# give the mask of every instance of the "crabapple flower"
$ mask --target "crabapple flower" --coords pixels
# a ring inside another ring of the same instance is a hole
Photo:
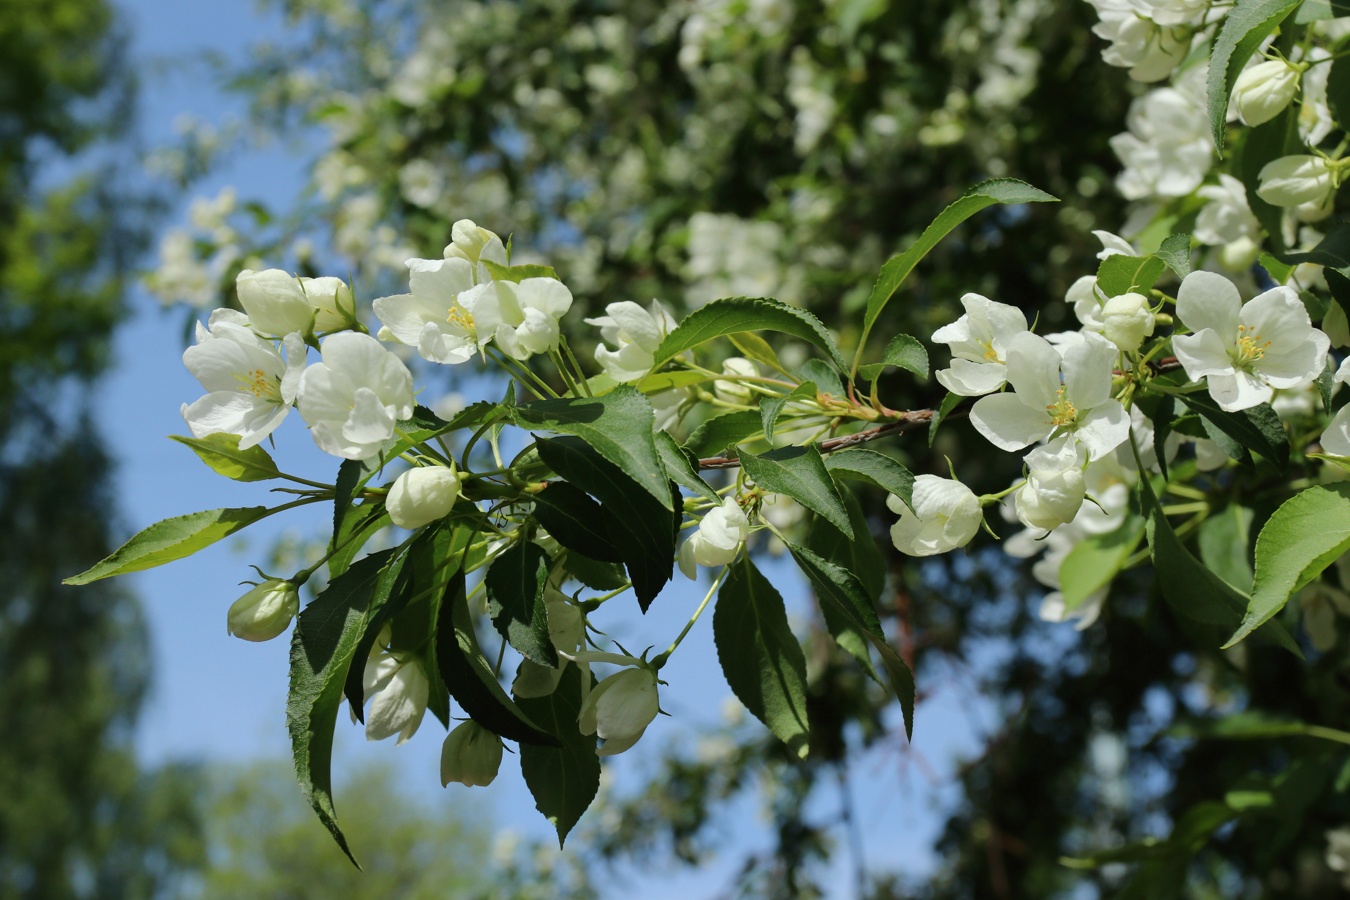
[[[678,324],[657,300],[653,300],[649,309],[645,310],[637,303],[624,301],[607,305],[606,316],[585,319],[585,323],[600,327],[603,341],[617,348],[615,350],[600,344],[595,349],[595,359],[614,380],[624,383],[635,381],[646,375],[655,362],[655,352],[664,337]]]
[[[471,359],[480,345],[473,317],[459,302],[460,295],[476,285],[474,264],[462,258],[431,260],[413,258],[405,261],[410,273],[410,293],[378,298],[373,303],[374,312],[393,337],[403,344],[415,347],[424,359],[443,364],[458,364]]]
[[[1051,531],[1073,520],[1082,505],[1086,490],[1083,471],[1084,455],[1082,448],[1066,435],[1042,447],[1036,448],[1025,457],[1028,473],[1026,484],[1015,494],[1015,509],[1018,519],[1029,528]]]
[[[449,733],[444,742],[440,762],[441,783],[444,787],[453,781],[469,786],[486,786],[492,783],[498,772],[503,754],[501,738],[471,719],[462,723]]]
[[[248,318],[251,326],[262,335],[279,338],[292,333],[309,334],[313,326],[316,312],[299,280],[291,274],[279,269],[256,271],[245,269],[236,277],[236,290],[239,302]]]
[[[1008,349],[1008,381],[1015,390],[983,397],[973,407],[969,416],[976,429],[998,448],[1014,452],[1051,436],[1055,432],[1070,433],[1086,447],[1090,459],[1097,460],[1127,439],[1130,419],[1119,401],[1111,397],[1112,370],[1118,352],[1116,346],[1096,333],[1084,333],[1065,345],[1062,355],[1044,338],[1028,333],[1016,336]]]
[[[1016,335],[1028,331],[1026,318],[1021,309],[993,301],[976,293],[967,293],[960,300],[966,312],[955,322],[938,329],[932,336],[933,342],[949,344],[953,358],[951,367],[935,372],[936,380],[951,392],[963,396],[980,396],[998,390],[1006,381],[1006,351],[1009,341]]]
[[[478,283],[484,283],[493,279],[482,261],[488,261],[505,267],[509,263],[505,247],[497,234],[465,218],[455,222],[452,227],[452,242],[444,248],[443,255],[445,259],[461,259],[469,262],[473,266]]]
[[[901,516],[890,531],[894,546],[903,553],[913,556],[929,556],[944,553],[967,544],[977,533],[983,520],[979,498],[965,485],[953,479],[924,474],[916,477],[913,485],[912,510],[895,494],[888,495],[887,508]]]
[[[1221,408],[1230,412],[1254,407],[1272,400],[1274,388],[1294,388],[1314,381],[1323,370],[1330,343],[1326,334],[1312,327],[1307,310],[1293,288],[1276,287],[1243,304],[1236,286],[1224,276],[1199,270],[1185,277],[1178,291],[1177,316],[1194,333],[1173,337],[1173,350],[1191,380],[1206,379],[1210,395]]]
[[[1103,249],[1096,254],[1096,258],[1104,260],[1113,255],[1135,256],[1139,255],[1137,251],[1129,241],[1119,235],[1103,230],[1095,230],[1091,233],[1102,243]]]
[[[396,421],[412,416],[413,394],[411,374],[401,360],[368,335],[356,332],[341,332],[325,339],[321,348],[322,361],[305,370],[300,380],[298,407],[317,445],[327,453],[347,459],[363,459],[375,454],[393,434]]]
[[[1180,23],[1171,21],[1182,17],[1165,15],[1167,4],[1157,4],[1142,0],[1088,0],[1098,13],[1099,21],[1093,28],[1093,33],[1111,43],[1102,52],[1103,60],[1109,65],[1128,68],[1130,76],[1137,81],[1152,82],[1166,78],[1185,56],[1190,46],[1190,31],[1178,31],[1171,26]],[[1154,5],[1165,7],[1162,13],[1155,13]],[[1160,15],[1160,19],[1150,18],[1151,13]]]
[[[1104,326],[1101,316],[1102,302],[1099,296],[1096,276],[1086,275],[1075,280],[1066,292],[1064,300],[1073,305],[1075,316],[1085,330],[1101,332]]]
[[[721,507],[712,509],[700,522],[697,531],[688,538],[680,548],[678,561],[680,569],[689,579],[697,578],[696,565],[711,567],[727,565],[735,559],[749,535],[749,521],[734,497],[726,497]]]
[[[736,381],[728,380],[715,380],[714,385],[714,393],[717,398],[727,403],[751,405],[754,394],[750,386]],[[758,377],[761,373],[753,361],[740,357],[729,357],[722,363],[722,374],[740,377]]]
[[[1320,443],[1324,453],[1336,456],[1350,457],[1350,406],[1346,406],[1338,410],[1324,431],[1320,439]],[[1340,364],[1335,376],[1335,383],[1343,383],[1350,382],[1350,357]]]
[[[599,756],[611,756],[625,751],[636,743],[659,711],[659,703],[656,671],[637,660],[633,660],[634,668],[628,668],[607,677],[591,690],[580,711],[578,722],[581,733],[587,735],[596,734],[606,742],[596,751]]]
[[[1311,207],[1319,209],[1327,207],[1334,198],[1336,184],[1335,173],[1328,161],[1322,157],[1307,155],[1291,155],[1278,158],[1263,166],[1258,175],[1257,195],[1272,205],[1282,207]]]
[[[1141,294],[1130,292],[1110,298],[1101,309],[1104,336],[1124,352],[1136,352],[1146,338],[1154,333],[1155,318],[1147,299]]]
[[[363,675],[364,696],[370,700],[370,708],[366,716],[366,736],[369,741],[383,740],[394,735],[400,736],[396,744],[401,744],[411,737],[419,727],[427,706],[429,684],[420,662],[414,657],[380,648],[371,654],[366,664]]]
[[[306,348],[299,334],[289,333],[284,341],[285,360],[274,344],[260,337],[250,328],[248,319],[236,310],[220,309],[214,311],[207,326],[197,325],[197,343],[183,353],[183,363],[209,393],[190,405],[182,404],[181,414],[194,436],[199,438],[218,433],[239,435],[239,449],[252,448],[274,431],[285,417],[296,397],[303,371]]]
[[[296,585],[289,581],[277,579],[270,579],[253,588],[231,605],[227,615],[227,633],[245,640],[257,642],[271,640],[285,631],[299,611],[299,594]]]
[[[341,279],[331,275],[317,278],[303,277],[298,279],[306,299],[315,313],[314,327],[315,333],[326,334],[354,328],[357,324],[356,307],[351,288]]]
[[[390,488],[386,500],[386,507],[393,524],[406,529],[415,529],[445,517],[461,494],[462,480],[453,463],[448,466],[435,465],[413,468],[401,474]]]
[[[1288,106],[1298,92],[1300,78],[1303,67],[1280,58],[1259,63],[1244,70],[1234,82],[1232,93],[1232,104],[1242,122],[1250,126],[1257,126],[1274,118]]]
[[[1226,174],[1219,174],[1219,184],[1202,186],[1197,193],[1209,201],[1198,213],[1194,230],[1195,237],[1202,244],[1221,247],[1220,258],[1225,268],[1234,271],[1245,271],[1255,259],[1259,251],[1260,225],[1249,206],[1244,185],[1238,179]]]
[[[545,353],[556,348],[560,338],[558,321],[569,309],[573,299],[570,290],[555,278],[537,277],[524,279],[520,282],[498,281],[481,284],[459,295],[459,302],[468,313],[477,332],[477,342],[481,348],[494,338],[499,348],[511,358],[522,361],[537,353]]]
[[[1137,200],[1149,197],[1180,197],[1188,195],[1202,183],[1212,164],[1214,147],[1208,129],[1204,106],[1188,93],[1174,88],[1160,88],[1134,100],[1127,116],[1128,132],[1112,136],[1110,145],[1125,167],[1117,180],[1118,188],[1126,199]]]

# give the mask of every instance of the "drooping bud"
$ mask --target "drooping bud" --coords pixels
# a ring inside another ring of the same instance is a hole
[[[683,574],[692,579],[696,577],[696,565],[715,567],[730,564],[736,557],[749,535],[749,520],[734,498],[729,496],[723,501],[723,505],[710,511],[701,521],[696,532],[690,536],[680,548],[679,557],[679,566]]]
[[[1271,120],[1286,108],[1298,92],[1302,68],[1282,59],[1262,62],[1243,71],[1235,81],[1232,94],[1232,102],[1241,120],[1247,125],[1256,126]]]
[[[1259,185],[1256,193],[1267,202],[1278,207],[1325,206],[1334,192],[1333,173],[1326,159],[1318,156],[1304,155],[1291,155],[1278,158],[1263,166],[1258,175]]]
[[[1085,495],[1082,449],[1074,442],[1072,436],[1065,436],[1027,454],[1025,460],[1029,469],[1027,482],[1016,494],[1015,506],[1018,519],[1028,527],[1050,531],[1074,519],[1082,505]]]
[[[278,579],[269,579],[248,592],[232,604],[227,615],[227,628],[230,635],[246,640],[258,642],[271,640],[285,631],[299,611],[299,589],[291,582]]]
[[[1123,351],[1133,352],[1138,350],[1145,338],[1154,334],[1155,318],[1147,299],[1141,294],[1130,292],[1113,297],[1106,301],[1101,312],[1104,335]]]
[[[415,529],[445,517],[461,494],[462,480],[452,462],[449,466],[429,466],[413,468],[400,475],[389,490],[386,500],[386,508],[394,524],[407,529]]]
[[[580,712],[578,723],[582,734],[596,734],[606,742],[597,752],[601,756],[615,755],[628,749],[636,743],[659,711],[656,671],[644,665],[627,668],[604,679],[590,693]]]
[[[913,511],[896,495],[888,495],[887,506],[901,517],[891,528],[892,543],[903,553],[913,556],[927,556],[940,554],[965,545],[976,535],[983,520],[979,498],[964,484],[953,479],[930,475],[920,475],[914,481],[912,497]]]
[[[364,694],[371,704],[366,717],[366,736],[368,740],[380,740],[398,734],[398,745],[410,738],[417,730],[427,707],[429,684],[421,663],[414,657],[404,654],[396,654],[384,649],[376,649],[368,659],[363,674]]]
[[[453,781],[469,786],[487,786],[496,778],[503,755],[503,747],[499,736],[470,719],[464,722],[451,731],[443,745],[440,763],[441,783],[446,786]]]

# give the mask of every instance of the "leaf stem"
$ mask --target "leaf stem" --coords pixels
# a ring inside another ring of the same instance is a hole
[[[680,633],[669,647],[651,661],[651,665],[654,670],[659,671],[667,661],[696,623],[722,583],[730,569],[729,565],[723,567],[712,583],[707,593]]]

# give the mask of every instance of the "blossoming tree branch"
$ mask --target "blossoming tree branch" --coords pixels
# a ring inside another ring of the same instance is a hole
[[[959,298],[965,314],[928,336],[943,353],[934,377],[947,396],[935,409],[891,409],[881,377],[891,369],[929,378],[926,342],[873,329],[927,252],[965,220],[997,205],[1054,201],[1036,188],[1006,177],[977,184],[939,214],[913,245],[883,266],[847,347],[811,312],[766,297],[717,299],[676,320],[662,303],[608,302],[601,317],[576,317],[565,276],[544,265],[515,265],[499,234],[461,219],[439,259],[408,258],[408,292],[364,302],[342,279],[246,269],[236,279],[237,307],[214,311],[183,358],[207,393],[182,409],[190,436],[178,437],[213,470],[234,480],[287,482],[288,503],[194,513],[154,524],[71,583],[81,584],[178,560],[267,516],[316,502],[334,509],[328,549],[300,572],[267,575],[228,610],[230,633],[257,642],[292,632],[289,718],[297,775],[316,812],[346,850],[331,796],[330,745],[344,704],[373,740],[411,737],[429,711],[446,730],[440,779],[484,786],[494,779],[509,741],[538,807],[564,838],[595,798],[601,758],[633,749],[660,710],[663,668],[707,610],[729,688],[795,754],[807,754],[806,662],[780,594],[747,550],[763,535],[784,546],[814,590],[825,628],[866,673],[893,691],[912,730],[916,683],[876,613],[882,585],[858,564],[871,535],[854,490],[885,491],[894,547],[916,558],[960,550],[986,531],[1049,588],[1041,616],[1085,628],[1097,620],[1119,573],[1152,564],[1162,597],[1209,647],[1262,639],[1303,655],[1281,612],[1297,590],[1324,585],[1323,596],[1345,597],[1329,569],[1350,546],[1350,413],[1335,391],[1350,375],[1331,350],[1350,344],[1350,227],[1333,219],[1350,143],[1350,31],[1328,6],[1289,0],[1094,0],[1106,59],[1143,83],[1170,82],[1139,97],[1113,147],[1124,166],[1118,187],[1137,207],[1119,234],[1100,232],[1099,264],[1068,292],[1079,330],[1042,334],[1020,308],[970,292]],[[958,428],[1021,460],[1023,475],[999,493],[976,495],[953,470],[914,474],[893,455],[898,443],[931,441],[939,428]],[[654,604],[676,571],[708,587],[683,628],[640,651],[609,640],[603,624],[614,603]],[[507,388],[443,418],[416,403],[416,375],[476,361],[495,367]],[[302,429],[339,464],[331,475],[281,473],[263,444]],[[567,338],[598,329],[594,359],[582,360]],[[1316,643],[1315,603],[1306,602],[1305,627]],[[302,610],[300,588],[322,585]]]

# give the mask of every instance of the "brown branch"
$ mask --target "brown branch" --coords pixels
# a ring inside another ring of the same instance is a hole
[[[823,454],[860,445],[889,435],[902,434],[921,426],[929,424],[937,412],[931,409],[897,413],[898,419],[883,425],[852,434],[825,440],[814,446]],[[740,463],[737,456],[718,456],[699,460],[699,469],[721,469],[738,467]],[[965,412],[951,412],[947,418],[961,418]]]

